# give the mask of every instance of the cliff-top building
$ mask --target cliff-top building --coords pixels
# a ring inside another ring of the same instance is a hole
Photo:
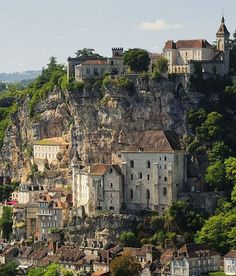
[[[178,40],[176,43],[172,40],[167,41],[163,50],[163,55],[167,58],[169,62],[169,66],[168,73],[178,74],[181,73],[190,73],[190,74],[195,72],[195,64],[197,63],[201,65],[202,72],[205,73],[223,76],[228,74],[229,70],[229,38],[230,34],[226,26],[224,17],[222,17],[220,26],[216,34],[216,47],[210,44],[206,39],[184,40]]]

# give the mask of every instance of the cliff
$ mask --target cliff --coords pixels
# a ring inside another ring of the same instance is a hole
[[[84,162],[111,162],[111,152],[123,148],[132,142],[139,131],[146,130],[169,129],[176,133],[184,145],[184,139],[186,135],[186,112],[190,107],[198,105],[201,95],[190,91],[180,93],[176,88],[179,80],[172,81],[164,78],[153,80],[144,77],[135,79],[133,87],[120,87],[110,83],[102,86],[99,82],[88,82],[83,89],[74,91],[62,91],[56,87],[42,100],[38,101],[35,108],[35,116],[31,118],[28,110],[29,97],[17,99],[20,107],[14,117],[13,122],[6,130],[2,148],[0,154],[1,162],[0,166],[2,173],[18,180],[25,181],[29,178],[32,162],[32,144],[39,139],[56,136],[65,136],[71,145],[68,160],[64,160],[64,167],[60,165],[53,173],[49,171],[42,177],[42,181],[55,181],[65,183],[70,183],[69,161],[76,147]]]

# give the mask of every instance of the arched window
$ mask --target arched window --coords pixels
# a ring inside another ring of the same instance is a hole
[[[150,175],[148,173],[147,178],[148,182],[150,179]]]
[[[130,199],[133,200],[133,191],[134,190],[130,189]]]
[[[131,180],[133,180],[133,174],[131,174],[130,178],[131,176]]]
[[[113,183],[110,183],[110,187],[112,188],[113,187]]]
[[[130,160],[130,167],[133,168],[134,168],[134,161],[132,160]]]
[[[165,162],[167,159],[167,157],[165,155],[164,158]]]
[[[149,200],[150,198],[150,192],[147,188],[146,193],[146,199]]]
[[[166,196],[167,192],[167,190],[165,186],[163,189],[163,196]]]
[[[142,174],[143,173],[139,172],[139,179],[142,179]]]
[[[167,177],[164,177],[164,181],[167,182]]]
[[[148,160],[146,164],[146,167],[149,168],[151,167],[151,162]]]

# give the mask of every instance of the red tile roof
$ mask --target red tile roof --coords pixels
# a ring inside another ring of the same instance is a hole
[[[88,60],[81,63],[83,65],[104,65],[108,64],[107,60]]]
[[[208,41],[204,39],[199,39],[195,40],[178,40],[175,44],[173,40],[170,40],[166,42],[164,49],[180,49],[197,48],[210,48],[212,47],[210,43],[208,43]]]
[[[179,257],[182,256],[183,256],[186,258],[191,258],[198,257],[205,254],[212,256],[220,255],[218,252],[210,248],[208,245],[204,244],[185,244],[177,252]]]
[[[236,250],[232,250],[228,252],[224,257],[225,258],[236,258]]]
[[[138,151],[151,152],[161,152],[172,153],[177,150],[181,150],[181,148],[175,136],[172,132],[168,131],[159,130],[157,131],[147,131],[140,133],[138,133],[137,137],[133,144],[127,148],[124,152],[134,152]]]

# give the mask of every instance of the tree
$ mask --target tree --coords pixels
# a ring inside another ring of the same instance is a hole
[[[229,158],[225,160],[226,172],[226,178],[230,181],[232,181],[235,185],[236,183],[236,157],[229,157]]]
[[[216,161],[216,162],[209,166],[208,166],[206,171],[205,178],[206,182],[214,189],[219,190],[223,190],[226,186],[227,181],[226,180],[226,176],[225,167],[224,163],[220,161]]]
[[[140,72],[147,71],[150,63],[149,53],[145,50],[144,49],[134,48],[135,49],[130,49],[124,52],[123,59],[124,63],[130,67],[131,71],[136,72]]]
[[[3,214],[1,219],[0,220],[0,228],[2,231],[2,237],[8,240],[12,231],[12,208],[8,206],[3,206]]]
[[[77,52],[75,53],[77,58],[90,59],[88,58],[95,59],[95,58],[99,59],[103,58],[102,56],[96,53],[94,53],[94,49],[88,48],[84,48],[80,50],[75,51]]]
[[[0,266],[0,275],[14,276],[18,274],[16,274],[16,270],[17,264],[14,262],[10,262],[8,263],[7,263],[3,265]]]
[[[222,141],[219,141],[214,144],[212,149],[207,152],[208,156],[208,162],[212,164],[217,161],[222,161],[230,155],[231,151],[229,147]]]
[[[205,123],[205,125],[208,130],[208,135],[213,138],[214,137],[220,137],[218,136],[222,133],[223,121],[223,116],[217,112],[212,112],[208,114]]]
[[[5,89],[6,91],[6,84],[2,82],[0,82],[0,92],[4,91]]]
[[[168,70],[168,61],[165,57],[161,56],[157,61],[156,65],[157,69],[160,73],[166,73]]]
[[[133,276],[137,276],[141,270],[141,268],[140,264],[136,263],[134,259],[129,253],[126,253],[121,256],[114,258],[111,262],[110,266],[112,274],[112,276],[122,276],[126,275]]]
[[[124,246],[129,247],[136,247],[138,242],[136,237],[134,233],[133,232],[129,232],[125,231],[121,233],[120,238],[119,238],[122,243],[124,243]]]

